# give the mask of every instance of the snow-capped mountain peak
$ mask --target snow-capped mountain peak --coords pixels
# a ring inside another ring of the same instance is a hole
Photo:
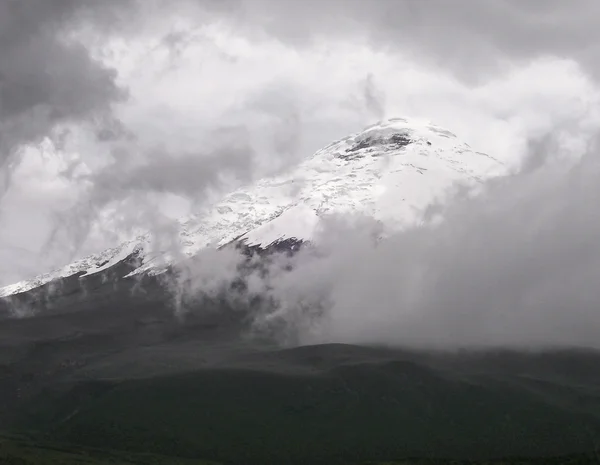
[[[313,239],[322,217],[327,214],[360,213],[380,221],[386,231],[398,230],[416,221],[423,210],[434,201],[443,199],[454,182],[473,183],[504,172],[503,164],[488,155],[474,151],[449,131],[425,120],[394,118],[370,126],[362,131],[332,143],[283,173],[234,191],[196,215],[181,222],[180,237],[183,256],[191,256],[206,247],[219,247],[237,239],[249,245],[263,247],[280,240],[293,238],[304,241]],[[81,277],[88,276],[110,267],[135,253],[143,264],[129,275],[145,272],[159,273],[176,258],[170,254],[151,252],[151,235],[144,235],[98,254],[77,261],[61,269],[0,289],[0,297],[27,291],[56,279],[82,273]]]

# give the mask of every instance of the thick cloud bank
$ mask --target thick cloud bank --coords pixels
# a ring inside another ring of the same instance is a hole
[[[370,219],[341,217],[326,220],[314,247],[307,247],[293,257],[280,257],[269,264],[269,274],[255,273],[247,279],[248,291],[242,297],[263,296],[265,304],[253,310],[256,331],[275,333],[282,342],[291,344],[323,342],[378,343],[427,348],[496,347],[542,348],[553,347],[600,347],[597,336],[600,329],[600,247],[600,218],[597,213],[597,200],[600,196],[598,148],[594,145],[579,160],[565,159],[553,151],[554,143],[537,144],[530,155],[535,161],[518,174],[490,181],[479,195],[460,195],[438,211],[443,221],[429,221],[387,238],[379,238],[377,224]],[[216,289],[233,279],[241,261],[229,251],[220,257],[218,253],[200,259],[195,267],[187,270],[185,291],[189,295],[214,295]]]

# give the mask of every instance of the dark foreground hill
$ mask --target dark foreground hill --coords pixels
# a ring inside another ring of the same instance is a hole
[[[141,463],[326,464],[380,463],[445,463],[444,459],[478,460],[482,463],[594,463],[600,446],[600,354],[583,351],[556,351],[533,354],[502,351],[479,353],[428,353],[397,349],[333,344],[282,349],[271,342],[248,337],[246,314],[218,302],[200,302],[183,322],[175,318],[167,295],[158,280],[148,280],[132,294],[133,281],[113,283],[100,280],[87,286],[85,293],[73,285],[33,318],[0,320],[0,427],[6,438],[0,441],[0,463]],[[46,300],[20,296],[43,307]],[[510,456],[509,461],[492,461]]]

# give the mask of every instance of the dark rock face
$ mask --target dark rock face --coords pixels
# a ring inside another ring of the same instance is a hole
[[[90,276],[82,276],[86,272],[80,272],[65,278],[56,279],[41,286],[28,291],[8,296],[0,299],[0,320],[13,316],[15,313],[21,315],[33,315],[43,312],[51,312],[57,310],[66,311],[75,305],[79,298],[92,294],[102,289],[106,292],[116,292],[123,286],[122,277],[135,270],[140,264],[139,252],[134,252],[113,266]]]
[[[255,255],[262,257],[268,257],[277,254],[284,254],[290,256],[296,253],[306,244],[305,241],[293,237],[275,241],[266,247],[263,247],[259,245],[248,245],[244,243],[238,242],[235,243],[235,247],[241,249],[246,256],[251,257]]]
[[[377,138],[378,137],[367,137],[359,141],[352,147],[345,150],[346,154],[344,155],[340,155],[340,157],[348,160],[355,158],[357,156],[356,152],[360,150],[365,150],[368,152],[383,152],[391,150],[397,150],[402,148],[413,142],[406,134],[396,133],[390,136]]]

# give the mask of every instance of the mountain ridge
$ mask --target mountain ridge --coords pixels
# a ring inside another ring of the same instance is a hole
[[[57,270],[0,288],[0,298],[30,291],[59,279],[77,275],[86,278],[137,256],[141,264],[122,278],[143,274],[160,274],[183,257],[192,257],[203,249],[239,242],[251,247],[265,248],[282,240],[310,241],[314,239],[323,217],[334,214],[358,213],[372,217],[382,225],[382,234],[386,235],[418,221],[420,212],[435,200],[439,200],[455,182],[477,183],[491,176],[502,174],[503,164],[487,154],[473,151],[468,144],[461,142],[453,133],[426,120],[403,118],[392,118],[369,126],[363,130],[333,142],[283,173],[236,190],[201,212],[180,221],[179,239],[181,250],[177,256],[167,251],[154,251],[150,232],[99,253],[85,257]]]

